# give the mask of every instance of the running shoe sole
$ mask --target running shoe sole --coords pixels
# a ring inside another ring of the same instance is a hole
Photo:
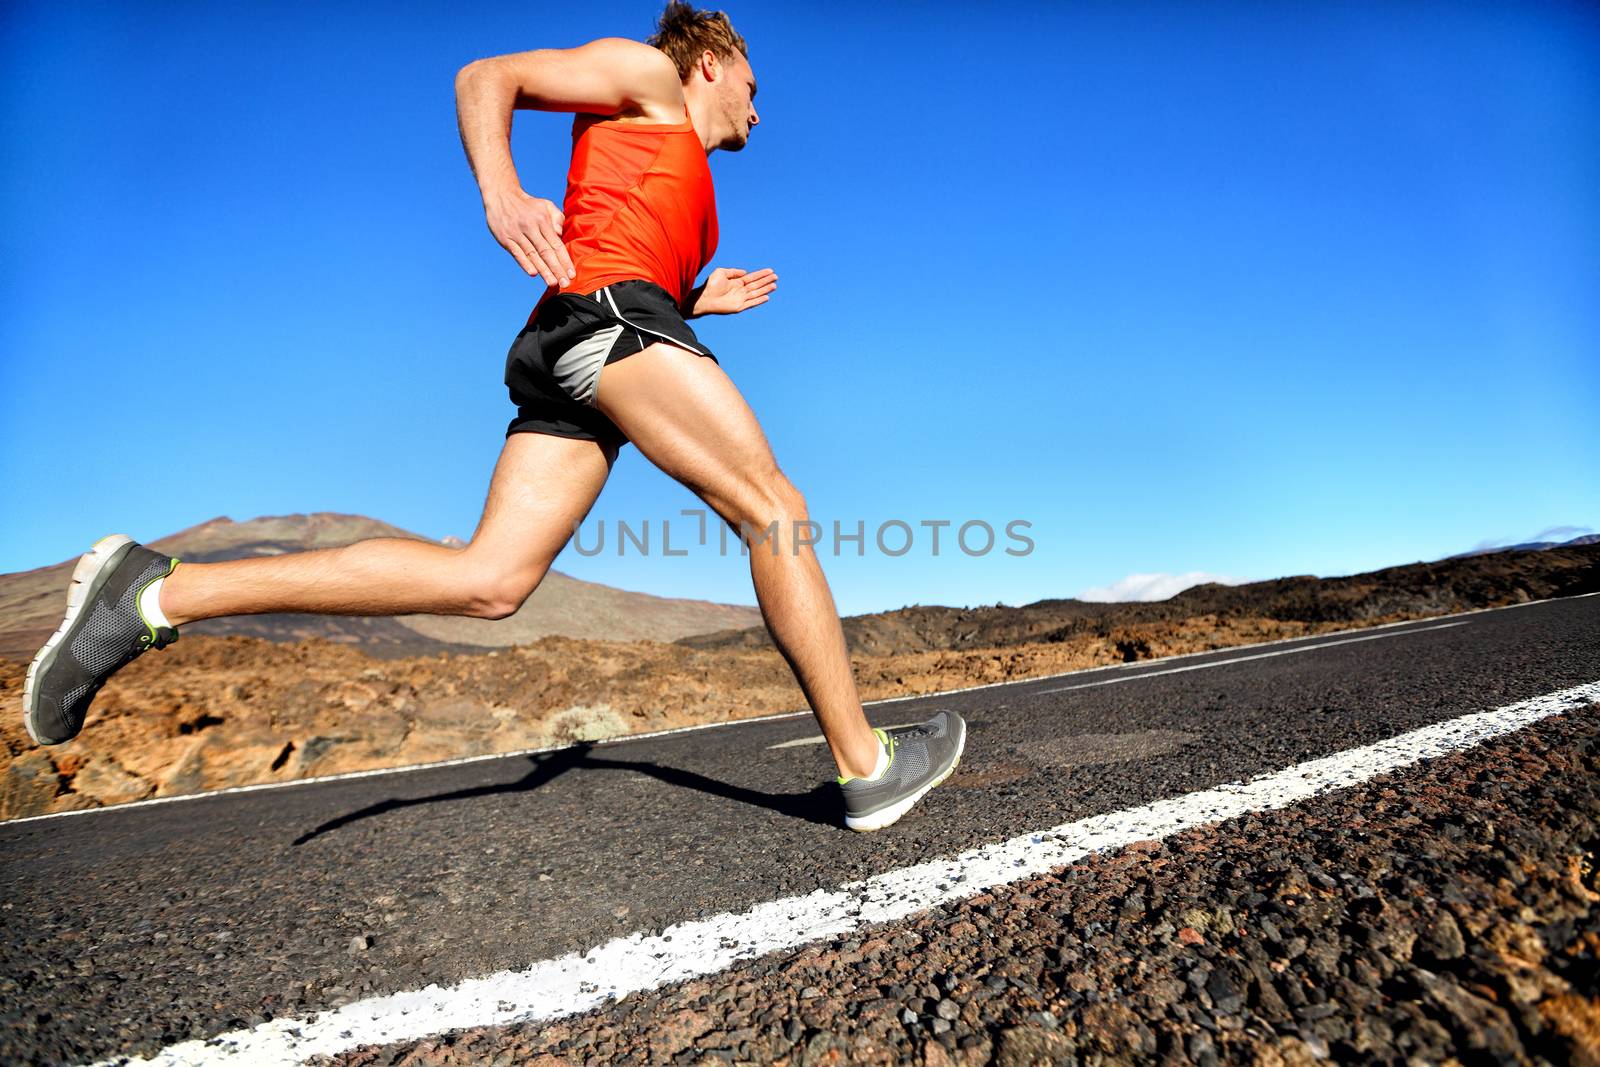
[[[82,608],[102,586],[109,566],[125,546],[133,543],[132,538],[120,534],[108,536],[96,542],[88,553],[83,554],[74,569],[67,593],[67,610],[62,624],[35,656],[28,669],[24,687],[25,726],[30,737],[36,744],[47,745],[53,743],[41,740],[34,728],[36,688],[35,681],[37,674],[55,658],[62,641],[74,628]]]
[[[927,792],[947,779],[957,767],[965,745],[966,730],[964,724],[955,755],[950,765],[943,774],[929,782],[908,797],[888,807],[858,818],[846,815],[845,824],[849,829],[860,832],[870,832],[885,828],[895,822],[913,807]]]

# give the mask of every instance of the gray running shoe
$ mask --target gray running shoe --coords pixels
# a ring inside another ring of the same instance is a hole
[[[97,542],[78,562],[70,580],[65,620],[33,660],[27,673],[24,692],[25,722],[29,735],[40,745],[60,744],[78,735],[94,696],[112,674],[150,648],[162,648],[178,639],[176,628],[150,626],[137,608],[138,595],[149,583],[172,572],[179,561],[141,546],[125,535],[112,535]]]
[[[889,749],[889,765],[877,781],[840,776],[837,780],[844,795],[847,827],[858,832],[883,829],[898,820],[929,790],[946,779],[958,763],[965,744],[966,723],[955,711],[941,711],[926,723],[887,732],[875,728],[874,732]]]

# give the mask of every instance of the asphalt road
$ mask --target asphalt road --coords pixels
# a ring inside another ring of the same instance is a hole
[[[53,1063],[150,1054],[174,1042],[231,1031],[271,1016],[304,1015],[366,996],[452,982],[570,952],[628,933],[839,884],[1037,829],[1247,777],[1466,714],[1600,679],[1600,597],[1585,597],[869,706],[875,726],[917,721],[943,706],[960,710],[972,731],[960,770],[890,832],[861,836],[844,830],[825,746],[788,743],[817,735],[808,715],[441,768],[0,825],[0,1061]]]

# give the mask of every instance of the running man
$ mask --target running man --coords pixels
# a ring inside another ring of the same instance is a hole
[[[715,269],[697,286],[719,240],[709,153],[742,150],[759,120],[753,102],[757,87],[744,42],[725,15],[672,2],[647,43],[607,37],[570,49],[542,49],[471,61],[455,79],[460,132],[494,238],[546,289],[508,353],[504,380],[515,408],[476,532],[464,548],[379,537],[340,548],[226,562],[182,564],[118,534],[102,539],[80,559],[72,576],[64,622],[30,665],[23,695],[28,732],[39,744],[61,744],[79,734],[94,696],[116,671],[146,651],[173,643],[184,623],[215,617],[283,612],[352,615],[444,614],[499,619],[512,615],[529,597],[595,502],[623,445],[631,441],[657,467],[690,489],[747,542],[753,583],[764,621],[799,683],[832,751],[849,829],[870,831],[890,825],[953,770],[964,748],[965,723],[949,710],[918,726],[892,732],[870,727],[862,709],[831,591],[811,547],[798,534],[807,515],[806,500],[779,468],[765,435],[739,390],[684,320],[704,315],[741,313],[768,301],[778,282],[773,270]],[[573,113],[573,146],[563,207],[524,192],[511,158],[510,132],[515,109]]]

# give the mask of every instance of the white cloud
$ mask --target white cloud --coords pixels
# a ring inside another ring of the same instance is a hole
[[[1079,600],[1102,602],[1156,601],[1167,599],[1184,590],[1203,583],[1213,582],[1228,585],[1238,585],[1255,579],[1226,576],[1198,571],[1177,575],[1161,573],[1129,575],[1109,585],[1086,589],[1076,595]]]
[[[1476,543],[1466,554],[1494,551],[1519,542],[1511,538],[1484,539]]]
[[[1501,538],[1481,540],[1468,553],[1492,551],[1518,544],[1549,542],[1564,542],[1593,532],[1592,527],[1569,525],[1559,525],[1546,528],[1526,538]]]
[[[1533,542],[1541,542],[1548,541],[1561,542],[1589,534],[1594,532],[1590,527],[1567,525],[1549,527],[1533,535],[1529,540]]]

